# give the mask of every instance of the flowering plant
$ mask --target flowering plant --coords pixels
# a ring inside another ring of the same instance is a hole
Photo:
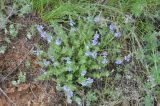
[[[69,18],[67,23],[63,23],[63,25],[57,22],[51,22],[51,27],[55,28],[54,29],[55,34],[51,35],[47,34],[47,32],[43,30],[44,28],[43,26],[39,25],[38,24],[37,29],[42,39],[47,40],[49,45],[48,51],[40,55],[47,58],[41,62],[42,66],[48,70],[45,73],[41,75],[40,79],[47,79],[56,78],[57,85],[58,90],[60,90],[64,91],[67,97],[67,100],[70,104],[73,99],[71,98],[73,98],[81,95],[76,91],[80,91],[87,87],[90,88],[96,80],[105,76],[105,77],[109,75],[109,70],[107,67],[109,64],[122,65],[126,58],[128,63],[129,61],[129,56],[122,59],[122,56],[117,56],[116,54],[120,51],[121,47],[119,41],[119,40],[122,35],[119,28],[115,25],[111,23],[106,22],[105,26],[100,24],[96,22],[95,21],[94,17],[85,17],[81,18],[79,17],[73,20]],[[111,45],[113,44],[117,46],[115,46]]]

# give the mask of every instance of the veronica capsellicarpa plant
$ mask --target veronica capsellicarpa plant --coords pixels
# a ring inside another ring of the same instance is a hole
[[[49,47],[47,52],[44,52],[40,54],[37,50],[36,54],[47,58],[42,60],[41,64],[47,71],[39,77],[40,80],[56,78],[57,85],[58,90],[63,91],[64,91],[67,97],[67,101],[70,103],[77,97],[81,97],[79,91],[80,93],[81,91],[84,96],[87,91],[83,92],[84,88],[90,88],[97,79],[109,75],[109,72],[106,67],[111,63],[119,65],[123,64],[123,60],[118,60],[118,56],[114,55],[117,53],[113,53],[110,49],[111,48],[119,50],[121,48],[116,46],[114,48],[112,44],[113,42],[115,46],[115,44],[119,44],[120,43],[116,41],[119,40],[122,35],[122,34],[118,29],[116,26],[111,23],[110,22],[110,26],[106,21],[106,26],[103,26],[103,29],[101,29],[102,25],[98,24],[95,22],[94,17],[87,17],[81,18],[79,17],[75,19],[70,19],[69,18],[67,23],[63,23],[63,25],[57,22],[52,21],[50,26],[53,27],[55,34],[51,35],[48,35],[46,31],[43,31],[44,27],[40,25],[37,26],[37,29],[42,39],[47,40],[48,42]],[[125,57],[124,62],[126,58],[127,60],[128,61],[129,61],[129,57]],[[112,41],[112,43],[110,43],[106,43],[110,41]]]

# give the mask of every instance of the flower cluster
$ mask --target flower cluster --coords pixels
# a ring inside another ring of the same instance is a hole
[[[114,61],[114,62],[117,66],[121,65],[126,62],[130,62],[130,56],[128,55],[123,58],[119,58],[115,59],[115,53],[112,54],[111,47],[115,48],[114,47],[114,39],[111,38],[106,29],[106,27],[101,29],[97,28],[93,28],[93,25],[97,24],[101,21],[100,17],[95,17],[94,22],[93,24],[93,17],[91,21],[84,22],[85,21],[80,21],[81,23],[77,20],[76,23],[71,19],[67,22],[69,23],[64,23],[64,27],[60,27],[59,25],[55,25],[54,27],[56,36],[55,37],[51,42],[49,45],[48,53],[43,55],[48,57],[42,60],[44,66],[49,66],[48,70],[50,74],[45,75],[45,76],[49,76],[53,75],[54,76],[58,79],[57,84],[63,85],[62,86],[62,88],[65,93],[66,94],[68,103],[71,103],[71,98],[72,100],[73,94],[73,92],[76,92],[74,95],[77,96],[81,96],[76,91],[91,86],[96,78],[100,78],[104,76],[103,72],[106,73],[105,67],[109,65],[110,61]],[[119,32],[119,29],[115,24],[111,23],[108,28],[111,33],[117,38],[121,37],[121,32]],[[48,41],[46,36],[48,36],[44,30],[43,32],[43,27],[41,26],[37,26],[37,30],[39,31],[42,38],[47,40]],[[108,36],[104,36],[107,32]],[[111,42],[107,43],[107,42],[113,40],[113,42]],[[65,29],[66,25],[68,30]],[[87,30],[86,27],[90,27]],[[68,29],[68,25],[69,27],[71,29]],[[61,33],[59,32],[64,32],[65,33]],[[79,19],[82,20],[84,19]],[[113,57],[108,57],[111,56]]]
[[[43,39],[48,41],[49,44],[52,40],[52,36],[48,35],[46,31],[43,31],[44,27],[41,25],[37,25],[37,27],[36,27],[38,31],[40,34],[40,35]]]

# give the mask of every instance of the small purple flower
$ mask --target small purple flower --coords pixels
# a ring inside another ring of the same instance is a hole
[[[38,50],[34,50],[33,53],[34,54],[37,56],[38,56],[44,51]]]
[[[98,44],[98,38],[101,36],[97,33],[96,33],[93,38],[92,43],[93,47],[94,46]]]
[[[98,39],[100,36],[97,32],[94,36],[94,40],[98,40]]]
[[[82,87],[83,86],[87,86],[92,84],[93,83],[93,79],[89,78],[88,77],[85,81],[81,82]]]
[[[48,35],[47,34],[46,38],[49,44],[52,40],[52,36]]]
[[[120,65],[121,65],[123,61],[119,59],[115,61],[115,64]]]
[[[89,84],[85,81],[84,81],[82,82],[81,83],[82,86],[87,86]]]
[[[62,42],[61,39],[57,38],[59,39],[56,39],[55,44],[59,46],[59,44],[60,46]]]
[[[40,34],[41,38],[42,38],[48,41],[48,43],[50,43],[52,39],[52,36],[48,35],[46,31],[43,31],[43,27],[44,28],[42,25],[38,25],[37,28],[37,29]]]
[[[43,63],[46,67],[47,66],[50,64],[50,61],[48,61],[45,59],[44,58]]]
[[[93,79],[89,78],[88,77],[87,81],[90,85],[91,84],[93,83]]]
[[[94,39],[93,41],[92,39],[92,45],[94,46],[98,44],[98,41]]]
[[[95,60],[97,56],[97,52],[93,52],[92,55],[92,56]]]
[[[96,16],[94,19],[95,24],[96,23],[100,23],[101,19],[100,16]]]
[[[129,22],[129,17],[130,19],[129,15],[125,15],[125,17],[124,22],[127,23]]]
[[[45,28],[41,25],[37,25],[37,29],[39,32],[43,32],[41,31]]]
[[[113,32],[115,32],[113,31],[117,28],[116,27],[112,22],[109,26],[110,31]]]
[[[85,53],[86,56],[90,56],[95,59],[96,59],[97,55],[97,52],[93,52],[87,51]]]
[[[40,34],[41,37],[44,38],[46,37],[47,33],[44,31],[43,30],[44,27],[41,25],[37,25],[37,29]]]
[[[82,76],[86,75],[87,71],[85,70],[84,69],[81,73],[81,77]]]
[[[48,36],[46,31],[42,31],[41,33],[40,31],[40,36],[44,39],[46,39],[47,35]]]
[[[69,24],[72,28],[75,24],[75,22],[71,19],[70,18]]]
[[[100,54],[104,57],[105,57],[109,54],[105,51],[104,51]]]
[[[85,54],[87,56],[91,56],[92,54],[92,52],[88,51],[86,51]]]
[[[101,63],[104,64],[108,63],[108,60],[105,58],[104,58]]]
[[[124,57],[124,60],[128,62],[129,62],[131,57],[132,56],[128,55]]]
[[[63,92],[64,90],[66,97],[67,95],[67,102],[70,103],[71,103],[72,99],[71,101],[71,97],[73,97],[73,91],[67,86],[63,86]]]
[[[117,38],[121,37],[121,32],[117,32],[113,35]]]
[[[72,71],[72,68],[71,67],[67,67],[67,71],[70,72]]]
[[[55,58],[54,60],[54,56],[51,55],[49,51],[47,54],[51,61],[54,62]],[[54,50],[52,47],[51,50]]]
[[[125,15],[124,22],[125,24],[126,22],[126,24],[134,21],[134,20],[131,15]]]

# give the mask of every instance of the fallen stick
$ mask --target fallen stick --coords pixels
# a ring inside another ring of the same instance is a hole
[[[9,101],[10,102],[15,106],[17,105],[7,96],[7,95],[0,87],[0,91]]]

